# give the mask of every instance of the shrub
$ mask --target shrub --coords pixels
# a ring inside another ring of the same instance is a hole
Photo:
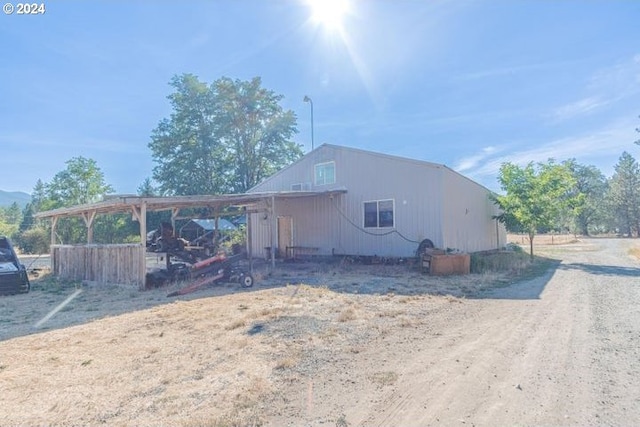
[[[521,249],[518,251],[496,252],[484,253],[475,253],[471,254],[470,265],[470,273],[506,272],[513,271],[521,271],[530,264],[529,256]]]
[[[34,227],[17,234],[16,244],[21,250],[23,253],[32,254],[43,254],[49,252],[50,236],[49,231],[42,227]]]
[[[509,242],[511,243],[507,243],[505,247],[505,250],[519,253],[523,253],[524,251],[524,249],[519,245],[515,243]]]

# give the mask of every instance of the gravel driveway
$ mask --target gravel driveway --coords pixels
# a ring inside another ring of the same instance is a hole
[[[638,246],[637,240],[589,239],[575,245],[546,248],[545,253],[562,259],[560,266],[549,276],[486,294],[484,299],[466,302],[449,324],[442,326],[442,334],[417,342],[409,359],[405,357],[397,387],[370,408],[361,407],[350,414],[355,425],[379,426],[406,425],[580,425],[603,425],[628,426],[637,425],[640,419],[640,271],[638,261],[628,254],[629,248]]]

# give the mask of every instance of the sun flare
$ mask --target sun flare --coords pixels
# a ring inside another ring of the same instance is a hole
[[[321,25],[328,28],[339,28],[342,24],[343,18],[348,11],[349,5],[347,0],[307,0],[312,10],[312,19]]]

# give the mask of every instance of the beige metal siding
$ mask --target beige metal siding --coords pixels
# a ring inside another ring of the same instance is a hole
[[[497,240],[495,222],[491,220],[494,208],[487,198],[488,190],[441,165],[337,146],[323,145],[297,162],[255,187],[252,191],[290,191],[292,184],[308,184],[307,189],[316,191],[345,188],[348,192],[330,198],[326,196],[277,202],[275,215],[290,215],[293,219],[294,246],[320,247],[320,254],[376,255],[381,256],[412,256],[421,240],[428,238],[438,247],[453,247],[467,251],[495,249]],[[364,201],[394,200],[394,228],[364,228]],[[264,247],[270,246],[269,226],[272,222],[254,213],[252,223],[254,232],[253,247],[256,254],[265,253]],[[336,183],[316,186],[314,182],[314,164],[335,161]]]
[[[253,255],[259,257],[266,257],[268,251],[264,248],[271,247],[271,234],[270,230],[273,225],[272,215],[279,217],[288,216],[292,217],[292,240],[293,246],[300,246],[318,248],[318,255],[332,255],[334,247],[333,243],[337,240],[337,228],[332,226],[336,220],[332,197],[340,198],[345,195],[324,196],[277,200],[276,199],[274,213],[257,213],[250,216],[252,235],[252,247]],[[277,227],[273,232],[277,235]]]
[[[441,239],[441,223],[439,201],[442,197],[441,180],[441,166],[371,153],[365,153],[355,150],[343,150],[336,154],[336,176],[343,180],[339,183],[348,189],[339,206],[342,212],[339,224],[340,230],[337,252],[355,255],[410,256],[414,253],[420,241],[426,238],[439,243]],[[364,228],[364,202],[377,200],[394,200],[394,228]]]
[[[463,176],[451,170],[445,169],[443,184],[446,196],[443,200],[443,247],[457,249],[467,252],[473,252],[496,249],[505,245],[506,233],[503,226],[491,218],[496,215],[498,211],[495,205],[489,198],[490,192],[485,188]]]

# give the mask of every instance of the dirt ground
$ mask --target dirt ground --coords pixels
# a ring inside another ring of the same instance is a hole
[[[569,244],[537,247],[538,253],[563,261],[539,278],[507,285],[507,278],[492,274],[436,279],[401,266],[298,263],[258,277],[255,287],[245,290],[234,284],[220,285],[178,298],[167,299],[168,288],[142,292],[122,287],[99,287],[50,282],[26,295],[0,297],[0,425],[89,425],[278,426],[577,425],[635,425],[640,418],[640,264],[628,251],[640,245],[636,240],[588,239]],[[48,320],[46,315],[72,295],[77,295]]]

